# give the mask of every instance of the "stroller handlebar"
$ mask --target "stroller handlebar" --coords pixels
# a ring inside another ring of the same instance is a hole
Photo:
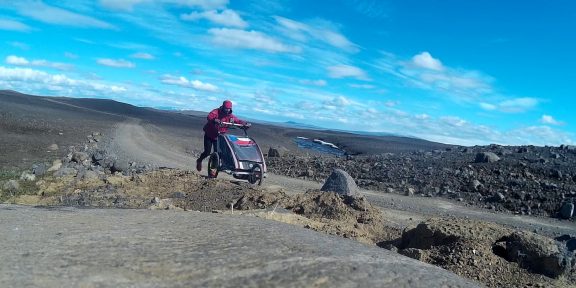
[[[250,123],[241,124],[237,123],[227,122],[220,122],[219,125],[221,127],[225,127],[223,126],[230,127],[234,127],[243,130],[245,135],[247,135],[247,129],[252,126],[251,125]]]

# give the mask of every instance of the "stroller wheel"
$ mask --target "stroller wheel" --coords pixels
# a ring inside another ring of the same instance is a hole
[[[208,163],[208,178],[216,178],[218,175],[218,171],[220,159],[218,154],[215,152],[210,155]]]
[[[255,164],[251,171],[251,172],[248,178],[249,183],[252,184],[262,185],[263,179],[263,172],[262,165],[260,164]]]

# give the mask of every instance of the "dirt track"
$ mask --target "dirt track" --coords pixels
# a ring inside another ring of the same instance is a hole
[[[465,206],[460,203],[435,198],[419,197],[406,197],[401,195],[365,190],[364,195],[374,204],[381,208],[387,219],[400,227],[404,227],[410,224],[415,224],[431,216],[453,216],[492,222],[512,227],[533,231],[550,236],[574,233],[576,229],[576,223],[560,221],[552,219],[504,214]],[[195,160],[195,156],[185,152],[188,147],[180,147],[174,144],[169,134],[155,128],[153,133],[136,121],[129,121],[118,124],[111,146],[115,153],[133,160],[147,163],[157,166],[186,169],[191,169]],[[271,190],[283,189],[287,194],[301,193],[311,189],[320,189],[321,183],[286,177],[269,173],[264,185],[266,189]],[[230,176],[223,174],[220,178],[234,180]],[[196,149],[196,155],[200,152]]]

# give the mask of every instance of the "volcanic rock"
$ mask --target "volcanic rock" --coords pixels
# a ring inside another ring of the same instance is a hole
[[[72,161],[77,163],[81,163],[89,159],[89,155],[87,153],[83,152],[74,152],[72,156]]]
[[[552,239],[529,232],[523,231],[518,231],[507,237],[506,246],[507,258],[518,263],[519,265],[537,273],[543,274],[547,276],[555,278],[565,274],[571,269],[571,261],[572,256],[568,253],[563,253],[559,249],[558,244]]]
[[[320,191],[331,192],[335,192],[342,195],[352,196],[358,194],[359,194],[358,188],[353,178],[345,171],[341,169],[334,169],[332,173],[328,178],[322,187]]]
[[[32,167],[32,171],[34,175],[38,176],[42,176],[46,173],[48,169],[44,163],[39,163],[41,164],[34,164]]]
[[[481,152],[476,154],[475,161],[473,162],[478,163],[491,163],[499,161],[501,159],[495,153],[491,152]]]
[[[561,218],[566,219],[568,219],[572,217],[574,212],[574,204],[572,203],[564,203],[560,210],[560,214]]]
[[[278,149],[271,147],[270,146],[268,153],[268,157],[281,157],[281,155]]]

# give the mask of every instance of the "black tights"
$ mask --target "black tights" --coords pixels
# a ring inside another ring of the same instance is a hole
[[[212,148],[215,152],[217,143],[216,139],[213,140],[208,137],[205,134],[204,136],[204,150],[202,154],[200,156],[197,161],[202,161],[211,154]]]

